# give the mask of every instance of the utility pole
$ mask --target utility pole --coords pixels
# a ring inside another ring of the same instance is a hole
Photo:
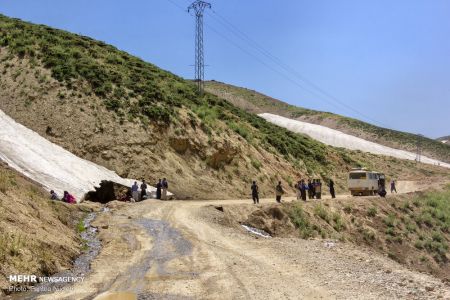
[[[211,4],[200,0],[197,0],[191,4],[188,8],[188,12],[195,10],[196,24],[195,47],[195,80],[197,84],[198,91],[201,95],[203,92],[204,68],[204,57],[203,34],[203,13],[206,8],[211,9]]]

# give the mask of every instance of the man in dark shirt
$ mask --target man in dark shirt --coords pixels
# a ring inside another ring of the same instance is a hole
[[[259,189],[257,183],[256,185],[256,181],[253,181],[253,183],[251,187],[252,193],[252,197],[254,204],[259,204]]]
[[[147,185],[145,181],[146,180],[142,180],[142,183],[140,187],[141,189],[141,201],[145,199],[146,199],[147,195],[146,189],[147,191]]]
[[[156,199],[161,199],[161,193],[162,185],[162,181],[160,178],[158,182],[156,185]]]
[[[333,199],[336,198],[335,195],[334,183],[332,179],[330,179],[329,182],[329,187],[330,193]]]

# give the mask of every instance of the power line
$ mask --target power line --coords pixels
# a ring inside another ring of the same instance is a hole
[[[219,36],[237,48],[253,58],[261,64],[284,78],[294,84],[298,86],[302,89],[313,94],[315,94],[315,92],[302,85],[287,75],[274,68],[244,48],[218,31],[213,27],[209,25],[205,25],[207,27],[214,32]],[[339,108],[335,103],[328,101],[324,99],[326,102],[336,107],[337,108]]]
[[[339,109],[338,103],[343,108],[345,108],[377,124],[387,127],[390,127],[382,123],[363,113],[349,105],[341,101],[336,97],[332,95],[299,73],[290,66],[286,64],[280,59],[271,53],[233,24],[214,10],[210,10],[214,13],[209,15],[222,24],[224,28],[248,44],[259,52],[280,68],[292,75],[302,82],[301,83],[282,72],[271,66],[258,57],[235,42],[207,23],[205,26],[234,46],[254,59],[267,68],[276,73],[300,88],[314,95],[319,99]],[[177,7],[182,8],[179,5],[174,3]],[[172,4],[173,0],[169,0]]]
[[[221,33],[209,24],[205,24],[205,26],[214,32],[219,36],[224,39],[231,44],[253,58],[266,67],[284,78],[302,89],[307,91],[313,94],[317,95],[317,92],[310,89],[302,85],[287,75],[274,68],[258,57],[254,55],[249,51],[242,47],[238,44],[229,38],[225,35]],[[268,55],[272,57],[272,61],[274,60],[278,60],[280,65],[284,65],[284,70],[286,68],[292,69],[290,71],[297,73],[297,77],[303,77],[299,74],[291,67],[283,64],[283,62],[275,56],[271,54],[261,46],[257,46]],[[184,8],[171,0],[167,0],[177,7],[186,12]],[[326,99],[322,98],[322,100],[338,108],[337,104]],[[316,89],[322,90],[322,94],[326,92],[321,89],[311,82],[310,81],[310,85],[316,86]],[[254,41],[248,37],[249,40],[256,45],[260,45]],[[408,156],[414,157],[414,154],[408,152]],[[230,23],[230,26],[234,26],[238,31],[239,29]],[[362,114],[356,111],[354,111],[361,115]],[[376,123],[380,123],[381,122],[373,121]],[[242,35],[246,35],[241,31]],[[305,77],[303,81],[307,80]],[[334,97],[330,95],[328,97]],[[389,126],[384,125],[388,128]],[[217,14],[214,10],[213,12]],[[187,12],[191,15],[193,14]]]
[[[374,119],[361,112],[341,101],[336,97],[332,95],[307,78],[300,74],[294,69],[290,66],[286,64],[280,59],[271,53],[258,43],[218,13],[214,10],[212,10],[214,18],[224,25],[225,28],[241,39],[246,42],[251,46],[273,62],[281,68],[290,73],[320,93],[321,95],[326,97],[341,105],[343,107],[354,112],[355,113],[366,118],[367,119],[384,126],[390,127]],[[313,94],[317,95],[316,93]]]

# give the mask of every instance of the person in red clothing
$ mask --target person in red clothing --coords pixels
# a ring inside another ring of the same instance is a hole
[[[76,203],[76,201],[75,197],[66,191],[64,191],[63,201],[67,203],[74,204]]]

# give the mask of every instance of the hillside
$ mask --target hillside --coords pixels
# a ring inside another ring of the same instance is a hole
[[[223,213],[210,213],[217,217],[218,223],[237,228],[244,224],[263,230],[273,236],[289,238],[333,240],[337,243],[354,244],[369,253],[372,251],[388,257],[393,260],[413,270],[431,274],[450,284],[450,253],[449,249],[450,207],[448,200],[450,196],[450,185],[413,193],[390,195],[381,202],[379,198],[355,199],[340,199],[332,201],[287,202],[280,206],[273,204],[261,207],[249,206],[226,206]]]
[[[77,225],[81,219],[89,209],[83,206],[77,206],[49,200],[47,193],[38,185],[0,163],[0,299],[4,290],[11,286],[7,280],[9,275],[18,274],[34,274],[38,276],[48,276],[57,272],[71,268],[73,259],[81,253],[83,242],[79,236]]]
[[[445,144],[450,144],[450,136],[443,136],[445,137],[438,138],[437,141],[438,141]]]
[[[340,192],[346,187],[346,171],[355,166],[365,166],[383,171],[393,177],[402,177],[419,180],[433,174],[446,174],[442,169],[416,165],[404,161],[328,147],[303,135],[293,133],[271,123],[212,94],[196,95],[194,84],[102,42],[42,25],[35,25],[0,15],[0,109],[14,119],[52,142],[81,157],[114,171],[121,176],[131,178],[144,178],[152,184],[159,178],[168,177],[171,189],[180,199],[197,198],[218,198],[249,197],[249,186],[252,180],[258,180],[263,196],[272,195],[275,183],[280,180],[292,188],[295,179],[307,176],[327,178],[334,177]]]
[[[422,136],[379,127],[354,119],[326,112],[322,112],[294,106],[262,94],[255,91],[215,81],[206,82],[206,90],[229,101],[239,107],[253,113],[271,113],[298,120],[325,126],[374,142],[390,147],[408,151],[415,151],[417,146],[418,138],[422,147],[422,154],[445,162],[450,162],[450,146]]]

